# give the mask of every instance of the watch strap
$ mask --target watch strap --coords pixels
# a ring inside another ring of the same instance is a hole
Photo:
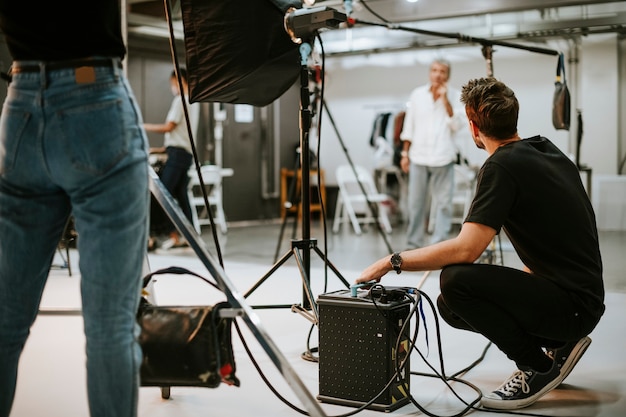
[[[390,259],[391,267],[395,270],[397,274],[401,274],[401,269],[402,259],[399,252],[394,252],[396,253],[393,253]]]

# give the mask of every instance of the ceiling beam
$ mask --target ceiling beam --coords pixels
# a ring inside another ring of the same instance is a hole
[[[405,0],[354,0],[353,5],[353,17],[370,20],[373,16],[367,9],[368,7],[381,16],[387,21],[396,23],[438,19],[495,13],[517,12],[527,10],[541,10],[560,7],[594,5],[616,3],[623,3],[623,1],[615,0],[518,0],[514,1],[506,0],[484,0],[478,1],[456,0],[434,1],[420,0],[412,3]],[[316,5],[322,5],[342,9],[347,2],[341,0],[317,0]]]

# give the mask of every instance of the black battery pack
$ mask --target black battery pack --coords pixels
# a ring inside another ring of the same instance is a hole
[[[350,290],[340,290],[323,294],[318,297],[319,318],[319,394],[317,398],[322,402],[355,407],[360,407],[377,398],[365,408],[381,411],[392,411],[410,402],[410,363],[407,357],[410,344],[410,326],[404,324],[408,319],[411,304],[416,301],[413,297],[400,295],[403,289],[393,289],[386,287],[384,294],[362,291],[353,297]],[[405,364],[396,376],[396,367],[406,359]]]

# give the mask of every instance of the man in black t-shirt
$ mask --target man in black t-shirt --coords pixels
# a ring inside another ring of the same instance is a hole
[[[489,156],[479,172],[476,195],[460,232],[455,238],[426,247],[384,257],[366,268],[356,282],[378,281],[389,271],[413,271],[442,269],[440,280],[441,294],[437,301],[440,314],[452,327],[481,333],[516,363],[518,370],[495,391],[482,397],[482,406],[496,409],[515,409],[528,406],[557,386],[566,378],[592,341],[587,335],[594,329],[604,312],[604,292],[601,257],[594,213],[575,164],[547,139],[539,136],[521,140],[517,131],[519,104],[512,89],[493,78],[470,80],[463,88],[461,100],[465,105],[470,131],[477,147],[488,152]],[[525,266],[523,270],[496,265],[474,263],[503,228]]]

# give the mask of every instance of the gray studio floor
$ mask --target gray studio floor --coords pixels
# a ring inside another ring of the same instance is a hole
[[[36,321],[22,358],[13,417],[67,417],[88,415],[84,383],[84,341],[81,318],[75,314],[51,314],[67,309],[80,309],[78,255],[73,249],[70,254],[72,276],[63,268],[53,268],[44,296],[41,314]],[[521,411],[529,415],[570,416],[625,416],[626,411],[626,361],[623,356],[626,347],[626,232],[602,232],[601,243],[605,269],[607,312],[591,337],[594,342],[564,384],[531,407]],[[241,333],[266,379],[285,401],[281,401],[266,384],[248,356],[240,337],[233,330],[233,343],[240,387],[221,385],[217,389],[172,387],[170,400],[162,399],[158,388],[144,387],[140,390],[139,416],[147,417],[213,416],[217,417],[254,416],[286,417],[301,415],[295,408],[303,408],[301,401],[244,322],[238,320]],[[420,329],[418,345],[425,359],[416,354],[411,355],[411,371],[419,374],[411,376],[411,395],[420,408],[411,403],[391,412],[366,410],[356,414],[366,417],[388,414],[396,416],[428,415],[453,416],[465,410],[464,402],[472,402],[478,394],[463,383],[454,383],[449,387],[438,379],[422,375],[431,373],[425,360],[438,370],[443,359],[446,374],[451,375],[478,359],[488,343],[481,337],[441,325],[442,358],[438,356],[434,316],[426,304],[424,310],[426,332]],[[281,234],[281,224],[249,225],[231,225],[226,235],[218,234],[227,279],[239,294],[244,294],[268,272],[277,257],[289,252],[291,238],[301,238],[300,227],[289,222]],[[302,353],[317,346],[318,332],[306,318],[285,308],[254,310],[260,328],[277,348],[312,399],[319,394],[318,363],[302,359]],[[347,281],[352,282],[363,267],[392,250],[404,250],[404,227],[398,225],[391,235],[383,236],[371,227],[359,237],[346,227],[337,234],[328,233],[326,240],[320,224],[314,223],[310,235],[317,239],[319,248]],[[245,301],[251,305],[302,304],[301,275],[291,257],[287,262],[265,280]],[[184,277],[164,277],[155,284],[156,299],[161,304],[213,304],[224,299],[223,295],[200,281]],[[483,361],[461,377],[483,391],[493,390],[514,371],[512,364],[495,347],[488,348]],[[190,248],[151,253],[148,258],[151,271],[168,266],[181,266],[207,276],[206,268]],[[434,301],[438,293],[438,270],[428,274],[416,273],[388,276],[382,284],[418,286]],[[346,288],[331,270],[326,276],[320,259],[314,252],[311,257],[311,289],[315,295]],[[355,408],[321,402],[320,407],[327,416],[341,416],[353,413]],[[505,265],[518,266],[519,262],[504,240],[501,255]],[[215,254],[210,227],[205,229],[202,237],[211,253]],[[491,416],[486,410],[471,411],[474,416]],[[58,255],[55,263],[63,262]]]

